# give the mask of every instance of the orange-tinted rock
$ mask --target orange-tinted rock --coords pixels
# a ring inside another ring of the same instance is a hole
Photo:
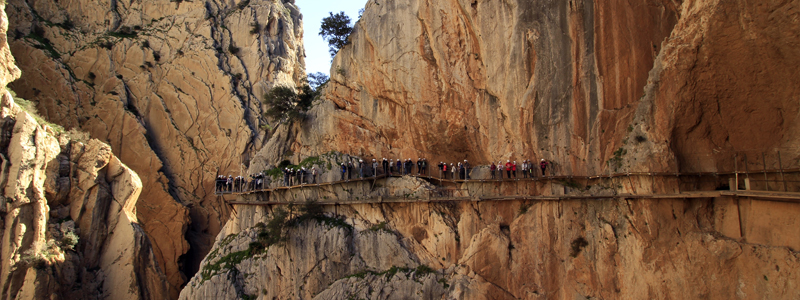
[[[305,127],[298,134],[294,153],[322,153],[333,150],[371,157],[428,157],[431,161],[468,159],[480,163],[509,159],[515,160],[544,158],[552,161],[559,173],[598,173],[605,170],[606,162],[624,135],[651,69],[660,44],[669,34],[677,19],[676,3],[668,1],[643,4],[620,1],[591,2],[583,1],[522,1],[507,3],[480,1],[420,1],[402,4],[369,2],[350,39],[351,43],[338,53],[331,69],[332,79],[323,96],[336,105],[334,110],[321,105],[311,122],[315,125]]]
[[[226,219],[229,209],[212,193],[216,173],[238,174],[243,172],[252,152],[260,148],[265,134],[261,129],[267,121],[260,117],[262,93],[276,84],[293,85],[304,76],[301,16],[292,1],[212,1],[78,2],[9,0],[12,33],[11,46],[24,75],[11,87],[22,96],[38,102],[38,109],[45,118],[67,128],[79,128],[112,146],[114,154],[141,176],[143,187],[136,211],[144,229],[151,238],[159,264],[168,277],[173,299],[186,279],[183,272],[193,273]]]

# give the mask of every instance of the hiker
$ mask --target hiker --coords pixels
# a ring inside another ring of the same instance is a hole
[[[464,167],[462,163],[460,162],[458,162],[457,165],[459,177],[457,177],[461,180],[465,179],[464,178]]]
[[[454,180],[456,179],[455,175],[456,173],[456,169],[452,162],[450,165],[451,179]]]
[[[523,178],[528,178],[528,160],[523,160],[523,162],[521,168],[523,174]]]
[[[306,176],[306,167],[303,167],[299,169],[300,184],[305,184],[308,179]]]
[[[515,160],[512,164],[512,173],[515,179],[517,178],[516,175],[517,169],[517,165]]]
[[[496,179],[496,175],[495,173],[497,169],[497,164],[496,166],[494,162],[492,162],[490,166],[491,179]]]
[[[401,176],[403,173],[403,165],[401,159],[398,158],[396,164],[396,170]]]
[[[345,180],[346,175],[347,171],[347,168],[345,163],[342,163],[341,166],[341,180]]]
[[[383,157],[382,165],[384,174],[388,176],[390,176],[390,165],[388,160],[384,158]]]
[[[542,176],[545,176],[546,166],[547,168],[548,162],[544,160],[546,159],[541,159],[540,163],[541,173],[542,171]]]
[[[443,162],[441,162],[440,165],[440,178],[445,179],[446,179],[447,171],[447,164]]]
[[[533,163],[530,159],[528,162],[528,166],[529,178],[534,178],[535,174],[535,168]]]
[[[347,174],[348,180],[351,179],[352,179],[354,171],[353,173],[353,170],[354,166],[352,162],[353,161],[348,161],[347,164]]]
[[[410,175],[412,171],[413,163],[411,159],[409,158],[408,158],[405,163],[405,175]]]
[[[372,162],[372,166],[371,173],[372,177],[376,177],[377,175],[378,167],[379,165],[375,158],[374,160],[373,158]]]
[[[471,167],[468,161],[468,160],[465,159],[464,162],[464,179],[468,180],[470,179],[469,172],[470,167]]]
[[[503,173],[504,167],[501,161],[498,161],[497,166],[498,171],[499,175],[499,179],[502,180],[503,178]]]

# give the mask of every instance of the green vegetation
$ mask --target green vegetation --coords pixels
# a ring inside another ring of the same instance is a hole
[[[77,245],[79,241],[79,238],[74,232],[70,231],[66,233],[65,233],[59,242],[62,248],[62,249],[73,250],[74,250]]]
[[[450,285],[448,284],[446,279],[445,278],[441,278],[436,282],[441,283],[442,283],[444,288],[446,289],[449,288]]]
[[[244,260],[257,255],[264,255],[271,245],[281,245],[287,241],[289,228],[296,226],[308,220],[314,220],[327,226],[344,228],[352,232],[353,227],[342,219],[323,215],[323,207],[312,200],[298,207],[300,215],[289,220],[289,212],[282,207],[275,208],[270,219],[266,223],[259,223],[255,226],[258,231],[256,240],[249,243],[247,249],[230,253],[219,258],[219,250],[227,247],[239,235],[230,235],[221,240],[216,249],[209,253],[206,259],[207,263],[200,272],[203,282],[217,275],[228,271],[237,272],[236,266]],[[290,209],[294,209],[294,205],[290,205]]]
[[[347,223],[344,219],[336,217],[324,216],[322,206],[315,201],[307,201],[304,205],[300,206],[299,210],[301,214],[289,222],[291,226],[296,226],[310,220],[314,220],[330,228],[340,227],[350,232],[354,230],[353,226]]]
[[[313,90],[308,85],[304,85],[299,89],[299,93],[293,88],[285,86],[277,86],[272,88],[264,97],[263,102],[269,106],[269,109],[265,112],[265,116],[277,120],[281,123],[287,123],[295,120],[299,120],[305,118],[305,113],[311,106],[312,102],[317,96],[317,92]]]
[[[524,215],[532,205],[531,203],[526,203],[528,202],[524,203],[520,206],[519,213],[520,215]]]
[[[330,78],[326,74],[319,72],[315,72],[317,73],[309,73],[307,76],[307,80],[309,85],[314,91],[318,91],[322,88],[329,82]]]
[[[582,189],[583,187],[583,186],[576,182],[572,180],[561,180],[557,181],[557,183],[563,186],[575,189]]]
[[[394,234],[394,232],[387,228],[387,223],[384,221],[383,221],[378,224],[372,226],[367,230],[374,232],[383,231],[387,233]]]
[[[214,263],[210,263],[205,265],[201,271],[202,281],[206,281],[215,275],[219,273],[220,270],[229,270],[233,268],[244,260],[244,259],[252,257],[251,249],[246,249],[246,250],[234,252],[222,257]]]
[[[278,180],[282,178],[283,174],[282,170],[286,168],[298,169],[303,167],[309,170],[315,165],[321,166],[326,163],[318,156],[312,156],[304,159],[297,165],[291,164],[290,160],[284,160],[275,167],[264,171],[265,175],[270,176],[274,180]],[[330,163],[327,164],[330,165]]]
[[[377,272],[369,270],[365,270],[345,277],[343,278],[353,278],[353,277],[361,279],[365,278],[367,274],[378,276],[384,276],[388,280],[395,276],[398,273],[405,273],[406,277],[410,277],[413,272],[419,277],[421,277],[430,274],[434,273],[436,271],[426,265],[420,265],[415,268],[410,268],[393,266],[389,269],[382,272]]]
[[[49,56],[55,59],[59,59],[62,55],[56,51],[49,39],[44,37],[45,33],[44,29],[36,24],[31,31],[26,37],[30,39],[34,40],[39,43],[34,45],[35,48],[43,50],[48,53]]]
[[[18,97],[16,93],[12,90],[5,88],[11,94],[14,101],[19,107],[25,111],[35,119],[39,124],[46,125],[52,128],[57,134],[61,134],[65,132],[63,127],[59,125],[49,122],[39,115],[36,106],[35,102]],[[69,131],[71,131],[80,132],[78,130],[74,129]]]
[[[614,157],[610,158],[607,162],[608,166],[616,171],[620,168],[622,167],[622,156],[626,155],[627,154],[627,150],[621,147],[613,153]]]
[[[329,12],[329,16],[322,19],[319,35],[323,37],[323,39],[327,41],[329,45],[329,51],[332,57],[343,47],[348,44],[348,38],[353,28],[350,24],[351,20],[343,11],[336,14]]]

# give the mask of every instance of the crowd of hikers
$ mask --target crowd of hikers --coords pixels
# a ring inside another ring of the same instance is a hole
[[[379,175],[393,176],[414,175],[415,171],[417,176],[436,176],[430,174],[428,161],[424,158],[418,158],[415,162],[410,158],[403,160],[399,159],[395,160],[383,158],[380,164],[375,158],[370,162],[364,162],[362,158],[357,161],[348,161],[339,165],[340,180],[344,181],[364,178],[375,177]],[[517,179],[517,175],[521,173],[521,178],[534,178],[537,164],[529,160],[523,160],[519,166],[516,161],[507,160],[504,164],[501,160],[496,163],[492,162],[489,166],[491,180]],[[265,175],[262,171],[261,173],[251,174],[249,180],[241,176],[234,177],[221,175],[216,178],[216,192],[241,192],[266,188]],[[304,167],[296,168],[286,168],[282,169],[284,186],[290,186],[319,183],[318,177],[322,172],[315,166],[308,169]],[[440,179],[463,180],[471,180],[470,174],[471,166],[467,159],[462,162],[452,163],[439,162],[437,166]],[[546,170],[549,164],[546,160],[541,159],[538,164],[542,176],[545,176]]]

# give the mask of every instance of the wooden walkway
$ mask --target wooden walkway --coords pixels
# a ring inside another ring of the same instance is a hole
[[[594,176],[576,176],[566,175],[525,178],[483,179],[469,179],[465,180],[459,179],[445,179],[434,176],[406,175],[393,175],[387,177],[398,178],[405,176],[409,176],[422,179],[439,182],[439,184],[448,183],[454,184],[467,183],[500,183],[523,182],[537,182],[541,181],[550,182],[557,181],[588,180],[634,176],[676,177],[680,175],[675,173],[625,173],[623,174],[618,174]],[[267,193],[275,191],[281,191],[306,188],[311,187],[319,187],[350,183],[358,182],[373,181],[387,178],[386,174],[372,177],[368,177],[319,183],[277,187],[271,188],[259,188],[252,190],[244,189],[240,192],[237,188],[233,191],[215,191],[215,195],[247,195],[259,193]]]
[[[424,198],[384,197],[380,197],[358,200],[336,201],[318,201],[314,203],[323,205],[375,204],[390,203],[419,203],[456,202],[507,201],[551,201],[574,200],[581,200],[585,199],[594,200],[627,199],[685,199],[721,197],[721,191],[710,191],[708,192],[697,192],[674,194],[632,195],[574,195],[552,196],[498,196],[476,197],[446,197]],[[275,201],[244,201],[232,200],[227,203],[238,205],[253,205],[260,206],[277,205],[302,204],[306,202],[295,201],[293,202]],[[797,202],[800,202],[800,195],[798,195]]]
[[[737,191],[706,191],[686,192],[671,194],[630,194],[608,195],[561,195],[557,196],[537,195],[491,196],[455,197],[434,197],[428,196],[419,198],[397,197],[375,197],[363,199],[345,200],[325,200],[315,202],[322,205],[401,203],[416,203],[459,202],[468,201],[472,202],[489,201],[551,201],[574,200],[646,199],[696,199],[722,197],[745,197],[768,201],[800,203],[800,193],[741,190]],[[628,176],[644,176],[661,177],[719,175],[710,173],[685,175],[670,173],[627,173],[623,175],[617,174],[605,176],[554,176],[527,178],[505,179],[478,179],[462,180],[444,179],[433,176],[424,176],[406,175],[418,178],[437,182],[441,185],[445,183],[457,184],[464,183],[506,183],[545,182],[579,180],[587,180]],[[219,195],[248,195],[307,188],[321,187],[360,182],[374,182],[381,179],[387,179],[386,174],[373,177],[369,177],[321,183],[258,189],[240,192],[233,192],[215,193]],[[298,204],[305,203],[298,201],[253,201],[229,200],[228,204],[239,205],[253,205],[260,206]],[[402,177],[396,175],[388,177]]]

